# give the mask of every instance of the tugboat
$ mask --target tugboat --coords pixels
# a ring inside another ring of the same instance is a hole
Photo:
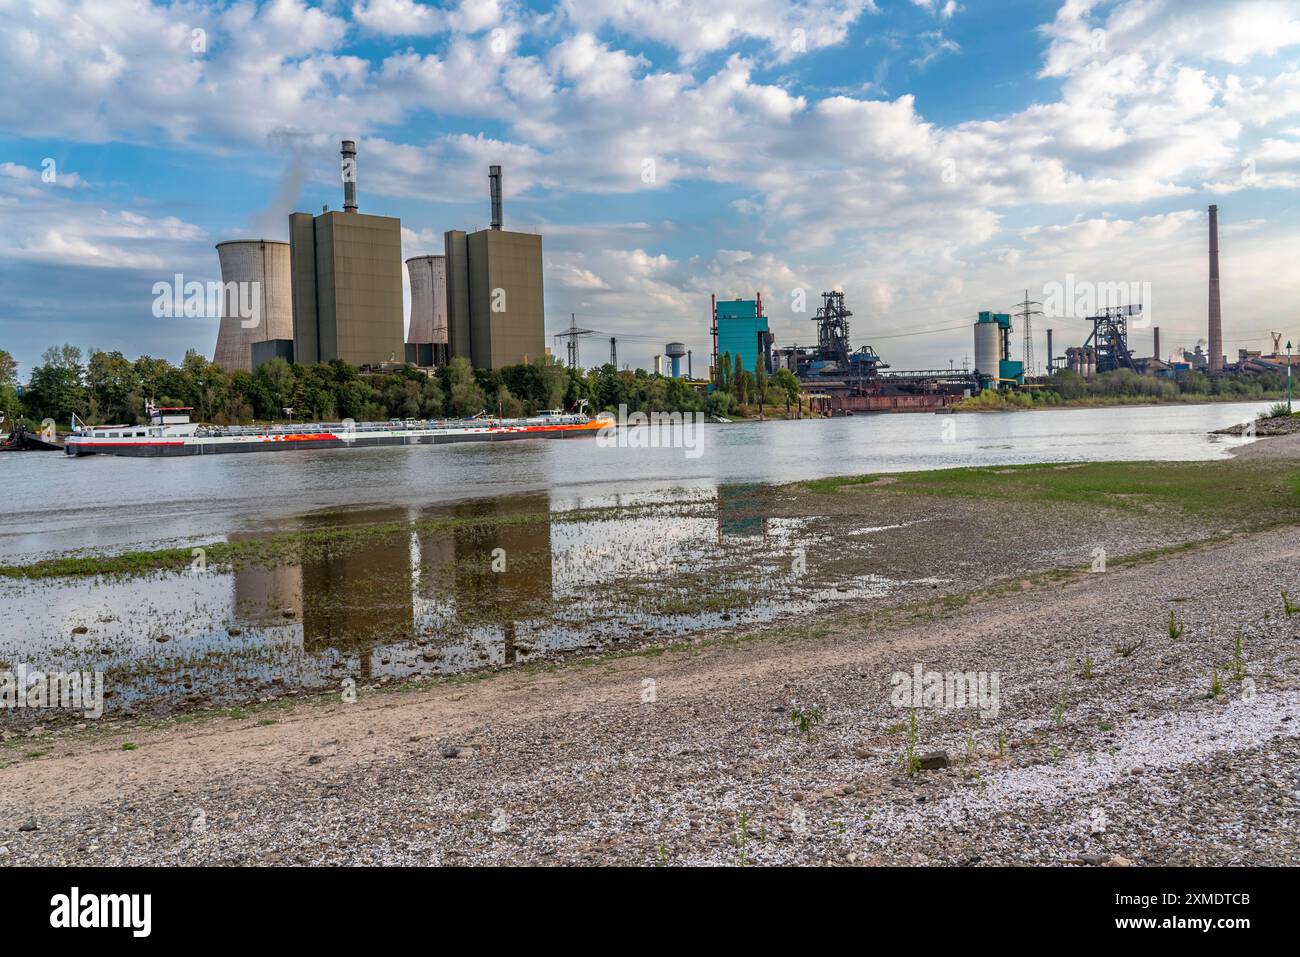
[[[503,419],[481,414],[469,419],[445,420],[391,420],[387,422],[354,422],[253,426],[208,426],[191,422],[192,407],[156,407],[150,402],[145,405],[151,424],[86,426],[74,417],[73,430],[63,443],[67,455],[74,456],[101,454],[144,457],[400,445],[435,444],[475,441],[499,441],[535,438],[566,438],[596,434],[601,428],[615,424],[612,416],[604,412],[593,418],[586,414],[586,400],[582,400],[576,413],[546,409],[529,418]]]

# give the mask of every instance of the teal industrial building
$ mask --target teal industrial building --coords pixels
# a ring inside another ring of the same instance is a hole
[[[765,372],[770,370],[770,354],[772,339],[767,318],[763,312],[761,294],[756,294],[755,299],[713,300],[713,321],[711,330],[713,341],[711,377],[715,379],[721,359],[724,355],[731,355],[733,365],[738,357],[742,368],[754,373],[761,364]]]

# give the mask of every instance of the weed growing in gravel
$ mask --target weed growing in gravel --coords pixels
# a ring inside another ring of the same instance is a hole
[[[1145,638],[1134,642],[1128,642],[1116,647],[1114,650],[1116,655],[1122,658],[1128,658],[1139,650],[1144,643]]]
[[[749,862],[748,858],[747,843],[749,838],[748,829],[748,813],[746,809],[742,809],[740,813],[739,822],[739,830],[736,836],[736,843],[738,854],[738,860],[739,866],[743,867],[747,866]]]
[[[1005,756],[1007,743],[1006,731],[1000,730],[997,735],[997,752],[1000,757]]]
[[[138,745],[134,743],[130,742],[124,742],[121,746],[121,750],[125,751],[129,751],[137,749]]]
[[[804,710],[796,706],[791,708],[789,718],[792,724],[803,734],[810,735],[813,728],[824,720],[824,712],[818,708],[812,708]]]
[[[1098,727],[1100,731],[1107,732],[1113,730],[1114,726],[1113,722],[1107,721],[1103,721],[1099,723]]]
[[[1066,692],[1063,690],[1053,711],[1053,718],[1054,724],[1060,728],[1063,724],[1068,705]]]
[[[1239,627],[1235,635],[1231,678],[1236,682],[1241,683],[1247,676],[1247,669],[1243,649],[1243,637]]]
[[[1090,680],[1093,675],[1093,662],[1090,654],[1086,654],[1083,661],[1081,675],[1084,680]]]
[[[976,755],[976,744],[973,732],[968,732],[966,743],[966,759],[968,764],[973,763]]]
[[[1224,685],[1218,669],[1214,668],[1212,672],[1212,679],[1207,698],[1213,699],[1217,699],[1223,696],[1224,692]]]
[[[1168,625],[1168,632],[1169,636],[1172,641],[1178,641],[1182,636],[1185,630],[1183,625],[1176,620],[1174,612],[1171,610],[1169,614]]]
[[[667,866],[668,862],[668,857],[666,847],[664,844],[660,843],[657,848],[658,852],[658,862],[657,866]]]
[[[1300,605],[1293,604],[1290,600],[1286,591],[1281,591],[1284,612],[1288,618],[1293,616],[1296,612],[1300,611]]]
[[[920,759],[917,753],[917,745],[918,741],[917,730],[916,713],[913,708],[910,715],[908,735],[903,757],[903,764],[907,776],[912,777],[920,771]]]

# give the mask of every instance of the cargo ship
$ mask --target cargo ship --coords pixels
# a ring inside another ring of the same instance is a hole
[[[75,419],[63,445],[68,456],[103,455],[146,457],[452,443],[589,436],[615,421],[607,412],[592,417],[585,414],[585,400],[575,414],[553,409],[539,412],[535,416],[515,419],[494,418],[482,413],[474,418],[454,420],[392,420],[385,422],[243,426],[200,425],[191,421],[192,407],[146,407],[151,424],[86,426]]]

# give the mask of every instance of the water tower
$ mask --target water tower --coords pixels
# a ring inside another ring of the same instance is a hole
[[[684,343],[678,342],[668,342],[665,347],[665,355],[671,360],[671,376],[674,378],[680,378],[680,363],[682,358],[686,355],[687,351]]]

